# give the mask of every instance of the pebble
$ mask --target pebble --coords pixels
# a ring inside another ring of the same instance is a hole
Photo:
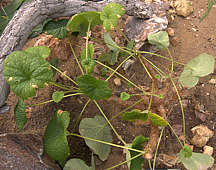
[[[114,84],[117,86],[121,86],[121,80],[119,78],[115,78],[114,80]]]
[[[167,29],[167,31],[169,36],[174,37],[175,33],[174,29],[170,27]]]
[[[206,145],[205,147],[204,145],[203,151],[204,149],[203,154],[208,154],[206,155],[212,156],[213,152],[213,147]]]

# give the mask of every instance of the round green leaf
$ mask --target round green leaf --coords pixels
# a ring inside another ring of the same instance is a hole
[[[85,35],[88,30],[89,23],[90,25],[90,29],[94,28],[97,25],[102,24],[102,22],[100,18],[100,14],[99,12],[91,11],[86,11],[88,12],[83,12],[75,15],[71,17],[71,18],[67,24],[66,29],[71,32],[79,32]]]
[[[131,96],[131,95],[125,92],[122,92],[120,95],[121,100],[124,101],[128,100]]]
[[[52,35],[57,38],[61,39],[66,37],[67,35],[66,24],[67,26],[68,21],[67,19],[64,19],[56,21],[52,20],[45,24],[44,29],[43,27],[43,32],[47,32],[45,33]]]
[[[148,115],[153,125],[158,126],[167,126],[168,124],[169,123],[160,116],[154,113],[148,113]]]
[[[73,159],[71,159],[68,161],[67,162],[65,165],[63,170],[93,170],[93,168],[86,165],[86,164],[83,160],[75,158]]]
[[[41,57],[45,59],[45,58],[49,57],[50,53],[50,48],[49,48],[45,46],[37,46],[35,47],[31,47],[26,49],[25,52],[31,53],[33,55],[41,56]]]
[[[23,127],[26,123],[27,122],[26,111],[25,113],[26,107],[24,101],[21,97],[20,99],[19,97],[18,102],[15,108],[14,113],[14,119],[15,119],[18,130],[21,131]]]
[[[117,23],[119,19],[125,12],[125,10],[122,5],[121,5],[117,3],[111,2],[107,4],[103,9],[101,13],[101,16],[100,17],[103,22],[103,26],[105,27],[106,31],[110,31],[113,28],[117,26]]]
[[[139,120],[146,121],[148,118],[147,112],[145,111],[141,112],[140,110],[136,109],[135,109],[130,112],[125,112],[122,116],[122,120],[132,121]]]
[[[192,75],[192,70],[187,67],[185,67],[183,72],[181,74],[179,78],[179,80],[182,85],[183,86],[188,88],[192,88],[193,87],[198,83],[199,79],[198,77]]]
[[[83,136],[95,139],[102,141],[108,142],[112,142],[112,139],[111,130],[109,126],[102,116],[98,116],[97,115],[93,118],[86,118],[82,119],[80,123],[79,130],[80,134]],[[97,142],[92,141],[85,139],[86,144],[94,151],[94,153],[98,155],[100,159],[104,161],[105,160],[107,159],[109,154],[111,150],[110,146]]]
[[[186,65],[186,67],[190,67],[187,69],[192,69],[192,73],[191,71],[192,76],[204,77],[205,76],[211,73],[213,73],[214,69],[214,57],[205,53],[203,53],[189,61]]]
[[[69,124],[70,119],[70,115],[69,112],[58,110],[58,111],[54,113],[53,117],[50,121],[46,129],[43,142],[45,151],[52,159],[58,161],[63,168],[66,158],[70,155],[70,151],[67,140],[67,128]]]
[[[186,146],[185,145],[183,149],[181,149],[180,153],[181,157],[188,158],[192,156],[192,149],[190,147]]]
[[[81,91],[82,92],[91,99],[94,100],[101,100],[99,99],[105,100],[112,96],[112,92],[110,88],[108,87],[108,83],[102,80],[98,80],[95,78],[89,75],[85,75],[78,77],[77,80],[78,85]]]
[[[148,41],[149,43],[157,46],[159,50],[160,49],[165,49],[169,47],[169,37],[167,32],[165,31],[159,31],[159,32],[152,34],[151,33],[148,37]]]
[[[49,63],[43,59],[39,52],[38,54],[33,53],[18,51],[12,53],[5,59],[4,66],[4,76],[7,82],[10,86],[12,91],[18,96],[24,99],[26,99],[35,95],[38,88],[42,88],[46,82],[50,82],[52,79],[53,74],[51,69]]]
[[[64,92],[60,91],[57,91],[53,93],[52,98],[54,101],[54,102],[58,103],[59,102],[63,99],[64,95]]]

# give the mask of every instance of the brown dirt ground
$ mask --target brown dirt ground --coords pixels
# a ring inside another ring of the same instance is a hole
[[[202,15],[207,8],[207,2],[193,0],[194,13],[187,18],[176,16],[173,22],[171,21],[169,27],[174,28],[177,44],[170,45],[170,51],[177,61],[186,62],[201,53],[207,53],[216,56],[216,38],[215,31],[216,19],[215,21],[216,11],[214,6],[208,16],[203,22],[199,23],[199,16]],[[216,94],[215,85],[208,82],[211,78],[216,78],[216,71],[209,76],[200,80],[199,84],[193,89],[181,91],[183,101],[186,103],[184,108],[186,124],[186,140],[189,144],[192,136],[190,129],[197,125],[204,124],[215,133],[216,115]],[[30,117],[22,132],[23,133],[34,133],[43,135],[45,129],[54,112],[59,108],[63,110],[68,110],[71,114],[71,121],[69,130],[71,130],[75,121],[87,99],[83,96],[64,99],[58,104],[52,103],[37,107],[32,108],[32,112]],[[67,75],[75,79],[80,73],[66,40],[59,41],[43,34],[27,43],[26,48],[35,44],[42,45],[46,45],[51,47],[52,51],[51,57],[58,57],[59,61],[59,67],[62,71],[66,71]],[[134,97],[127,102],[119,102],[118,97],[121,91],[134,91],[133,87],[129,89],[124,81],[120,87],[115,86],[112,79],[108,82],[113,91],[113,97],[108,101],[101,101],[99,102],[105,114],[109,118],[118,113],[138,99]],[[135,136],[142,135],[149,136],[150,130],[150,126],[137,122],[134,123],[123,121],[118,117],[111,122],[119,134],[127,143],[131,143]],[[0,133],[13,132],[17,132],[16,126],[13,116],[13,110],[17,101],[15,95],[11,92],[7,102],[12,108],[10,112],[0,116]],[[165,106],[168,110],[167,118],[171,125],[177,130],[182,123],[182,117],[178,101],[174,93],[169,93],[169,104]],[[76,137],[69,137],[69,143],[71,147],[71,154],[70,158],[79,158],[85,160],[89,165],[91,152],[83,140]],[[166,128],[163,135],[159,150],[159,154],[165,154],[172,155],[179,152],[180,147],[175,137],[172,133],[169,128]],[[95,156],[97,170],[103,170],[119,163],[125,160],[125,155],[122,149],[114,148],[113,146],[110,156],[106,161],[102,162]],[[136,62],[125,76],[138,85],[148,87],[148,79],[140,64]],[[34,97],[32,103],[36,103],[50,99],[53,92],[58,89],[49,86],[39,91],[36,97]],[[85,110],[83,117],[91,117],[100,113],[92,101]],[[195,114],[197,104],[204,106],[205,116],[204,122]],[[80,48],[84,43],[84,39],[78,38],[71,40],[78,55]],[[216,134],[206,143],[214,148],[214,152],[213,157],[216,158]],[[73,85],[70,82],[57,73],[55,81],[69,85]],[[151,60],[163,68],[168,66],[165,61],[157,58]],[[98,38],[102,37],[99,28],[92,35]],[[100,50],[105,48],[103,45],[96,44],[97,49],[96,53],[98,56]],[[178,76],[183,67],[175,66],[174,71]],[[161,161],[157,161],[157,167],[164,168],[168,168]],[[144,109],[148,107],[144,104],[140,104],[135,108]],[[118,170],[127,170],[127,166],[123,165],[115,169]],[[121,144],[113,133],[113,143]],[[122,44],[122,37],[117,37],[115,40]],[[202,152],[202,148],[195,148],[194,151]],[[180,164],[172,168],[183,168]],[[113,32],[112,34],[114,38],[118,33]],[[99,74],[95,73],[95,76],[101,78]],[[125,74],[123,70],[120,69],[121,74]],[[166,55],[165,51],[161,53]],[[197,31],[192,30],[194,27]],[[172,37],[170,41],[174,41]],[[145,167],[149,167],[146,163]]]

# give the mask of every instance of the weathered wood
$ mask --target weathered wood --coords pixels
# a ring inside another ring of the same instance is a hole
[[[64,16],[71,16],[78,13],[85,11],[94,11],[101,10],[106,4],[110,2],[114,2],[122,4],[125,8],[128,15],[132,15],[141,18],[149,18],[153,15],[152,10],[150,6],[138,0],[106,0],[98,2],[93,2],[91,1],[87,2],[80,0],[33,0],[33,1],[24,5],[16,12],[14,16],[5,29],[0,38],[0,109],[4,105],[9,93],[9,86],[5,81],[3,75],[3,63],[5,58],[13,51],[22,49],[22,48],[26,41],[33,28],[44,21],[48,18],[56,18]]]

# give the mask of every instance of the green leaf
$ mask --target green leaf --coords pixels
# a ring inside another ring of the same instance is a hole
[[[153,125],[158,126],[167,126],[168,124],[169,123],[160,116],[154,113],[148,113],[148,115]]]
[[[74,158],[75,159],[71,159],[68,161],[67,162],[64,167],[63,170],[95,170],[91,167],[87,166],[85,162],[84,161],[80,159]]]
[[[59,62],[58,58],[52,58],[51,61],[49,61],[50,64],[56,68],[58,68],[58,64]],[[53,68],[52,67],[53,75],[53,77],[56,73],[56,70]]]
[[[98,116],[97,115],[93,118],[85,118],[81,120],[79,128],[79,131],[81,135],[87,137],[102,141],[109,142],[109,143],[113,141],[112,140],[111,130],[109,126],[102,116]],[[94,151],[94,153],[98,155],[100,159],[104,161],[105,160],[107,159],[111,150],[110,146],[108,145],[97,142],[92,141],[85,139],[86,144]]]
[[[17,51],[12,53],[5,59],[4,66],[4,76],[7,82],[10,86],[12,91],[18,96],[24,99],[31,97],[36,95],[36,90],[43,87],[45,83],[50,82],[52,79],[53,74],[51,69],[49,63],[43,59],[39,52],[38,54],[20,51]]]
[[[192,156],[192,149],[190,147],[186,146],[185,145],[183,149],[181,149],[180,154],[181,157],[188,158]]]
[[[25,52],[31,53],[31,55],[36,55],[40,56],[45,59],[48,57],[49,57],[51,51],[50,48],[49,48],[45,46],[34,46],[36,47],[31,47],[26,49]]]
[[[29,38],[33,38],[37,36],[43,32],[43,27],[44,29],[45,24],[52,20],[53,19],[48,18],[50,19],[46,19],[45,21],[34,28],[29,36]]]
[[[147,111],[141,111],[137,109],[135,109],[130,112],[125,112],[122,116],[122,120],[133,121],[138,120],[136,119],[140,120],[145,121],[149,118],[148,117]]]
[[[117,51],[120,49],[117,48],[118,46],[113,40],[107,31],[106,33],[105,31],[104,36],[104,41],[109,49],[113,51]]]
[[[26,107],[24,101],[21,97],[20,99],[19,97],[18,102],[15,108],[14,113],[14,118],[16,122],[16,124],[18,128],[18,129],[20,132],[25,124],[26,124],[27,120],[26,115],[26,111],[25,113]]]
[[[192,156],[190,157],[183,157],[181,153],[179,154],[178,155],[178,160],[184,165],[186,169],[191,170],[201,170],[208,169],[208,168],[213,166],[214,162],[214,158],[206,154],[204,154],[192,152]]]
[[[70,151],[67,140],[67,128],[69,124],[70,119],[70,115],[69,112],[58,110],[59,111],[55,112],[46,129],[43,142],[45,151],[52,159],[58,161],[62,167],[64,166],[66,159],[70,154]]]
[[[82,50],[81,55],[81,63],[84,68],[86,72],[86,74],[90,74],[94,69],[95,64],[96,66],[96,62],[93,58],[92,60],[94,53],[94,48],[93,44],[88,44],[88,49],[86,52],[86,48]]]
[[[103,9],[101,13],[101,16],[100,17],[103,22],[103,25],[106,30],[106,31],[110,31],[111,29],[116,27],[119,19],[125,12],[125,10],[122,5],[121,5],[117,3],[111,2],[112,3],[108,3]]]
[[[78,77],[77,80],[78,85],[81,91],[82,92],[91,99],[94,100],[101,100],[99,99],[105,100],[112,96],[112,92],[110,88],[108,87],[108,83],[102,80],[98,80],[95,78],[89,75],[85,75]]]
[[[138,136],[133,140],[132,144],[132,148],[135,149],[139,150],[143,150],[143,148],[142,144],[148,141],[148,138],[145,137],[141,135],[139,136]],[[132,160],[130,166],[130,170],[141,170],[142,168],[142,164],[144,163],[144,159],[142,155]],[[138,154],[140,153],[134,151],[130,151],[131,157],[131,158],[137,155]]]
[[[193,87],[198,83],[199,77],[203,77],[213,72],[214,70],[214,57],[205,53],[203,53],[189,61],[185,66],[184,69],[179,78],[180,83],[184,86],[188,87],[189,88]]]
[[[52,35],[57,38],[62,39],[66,37],[67,37],[67,33],[66,26],[68,22],[68,20],[67,19],[64,19],[56,21],[52,20],[45,24],[45,26],[43,28],[43,32],[47,32],[45,33]]]
[[[120,95],[121,100],[124,101],[128,100],[131,96],[131,95],[125,92],[122,92]]]
[[[159,74],[155,74],[154,76],[156,79],[160,79],[161,77]]]
[[[151,33],[148,37],[148,41],[149,43],[157,46],[159,50],[160,49],[165,49],[169,47],[169,37],[167,32],[165,31],[159,31],[159,32],[152,34]]]
[[[89,11],[87,12],[83,12],[75,15],[71,17],[71,18],[67,24],[66,29],[71,32],[79,32],[85,35],[88,30],[88,27],[90,23],[90,29],[94,28],[97,25],[102,24],[102,22],[100,18],[100,13],[98,12],[93,11]]]
[[[54,102],[58,103],[59,102],[63,99],[64,95],[64,92],[60,91],[57,91],[53,93],[52,98],[54,101]]]

